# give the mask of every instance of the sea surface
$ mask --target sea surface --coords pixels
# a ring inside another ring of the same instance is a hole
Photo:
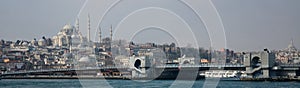
[[[203,86],[210,87],[214,86],[218,88],[300,88],[300,82],[270,82],[264,81],[260,82],[246,81],[226,81],[212,82],[208,82],[204,80],[191,81],[177,80],[154,80],[150,81],[142,80],[114,80],[92,79],[81,79],[83,80],[75,79],[4,79],[0,80],[0,88],[103,88],[107,87],[116,88],[167,88],[171,87],[176,88],[202,88]],[[209,86],[203,84],[205,84],[212,84]]]

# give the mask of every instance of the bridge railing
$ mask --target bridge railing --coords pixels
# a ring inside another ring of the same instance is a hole
[[[174,68],[179,67],[244,67],[244,65],[239,64],[235,65],[231,64],[226,64],[222,65],[218,64],[200,64],[198,65],[184,64],[179,65],[181,64],[168,64],[166,65],[157,66],[157,67],[162,68],[166,68],[170,67]]]

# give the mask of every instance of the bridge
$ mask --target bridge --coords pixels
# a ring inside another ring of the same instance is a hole
[[[134,70],[134,67],[122,66],[107,66],[105,67],[94,67],[76,68],[58,69],[48,69],[32,70],[14,71],[9,72],[5,72],[0,76],[8,76],[33,75],[49,75],[57,73],[68,73],[69,76],[71,74],[76,75],[76,72],[91,71],[101,72],[105,72],[114,71],[112,72],[127,71]],[[184,65],[173,64],[169,65],[165,65],[152,67],[155,69],[163,69],[167,70],[169,69],[176,70],[192,68],[193,69],[198,69],[195,71],[199,71],[213,69],[243,69],[244,67],[244,65],[223,65],[209,64],[191,65]],[[148,68],[152,68],[150,67],[145,67]]]
[[[45,77],[56,77],[58,78],[69,77],[77,78],[78,74],[84,74],[93,75],[92,77],[96,76],[98,73],[102,73],[101,75],[104,77],[121,77],[126,74],[131,76],[132,72],[132,71],[136,70],[140,73],[142,73],[142,71],[138,71],[140,68],[131,67],[127,66],[108,66],[104,67],[88,67],[76,68],[56,69],[47,69],[33,70],[13,71],[4,72],[4,73],[0,75],[2,79],[3,78],[16,78],[20,77],[22,78],[31,77],[31,78],[44,76]],[[156,66],[148,67],[144,67],[147,69],[151,68],[157,70],[162,70],[167,74],[176,77],[176,76],[180,70],[183,70],[189,72],[196,72],[210,70],[234,70],[245,71],[247,67],[241,64],[236,65],[230,64],[225,64],[221,65],[215,64],[207,64],[191,65],[187,64],[183,65],[175,64],[167,64],[165,65]],[[279,68],[275,70],[278,71],[299,71],[300,65],[298,65],[292,64],[294,65],[286,64],[281,64],[283,65],[275,66]],[[253,70],[252,73],[256,71],[261,69],[261,66],[260,69]],[[269,68],[273,68],[273,71],[274,67]]]
[[[104,67],[91,67],[79,68],[75,68],[57,69],[47,69],[31,70],[13,71],[9,72],[9,71],[2,74],[0,75],[7,75],[22,74],[33,73],[50,72],[61,72],[74,71],[78,71],[95,70],[112,70],[129,69],[133,69],[132,67],[124,66],[106,66]],[[167,65],[156,66],[153,68],[158,69],[170,69],[187,68],[199,68],[199,72],[200,71],[204,69],[208,69],[206,70],[213,69],[233,69],[231,70],[238,69],[244,69],[245,67],[244,65],[240,64],[235,65],[231,64],[217,65],[219,64],[208,64],[190,65],[189,64],[183,65],[173,64],[169,64]],[[290,69],[299,70],[300,66],[300,64],[283,64],[279,66],[277,66],[281,68],[277,70],[288,70]],[[150,68],[149,66],[148,68]]]

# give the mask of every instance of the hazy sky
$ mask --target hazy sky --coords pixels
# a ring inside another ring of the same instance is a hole
[[[182,20],[176,18],[175,14],[179,16],[187,22],[194,33],[199,46],[208,47],[210,44],[207,32],[201,20],[199,20],[190,8],[175,0],[130,0],[128,1],[124,0],[112,8],[104,16],[104,12],[113,4],[115,0],[89,0],[79,15],[81,7],[85,4],[85,0],[0,0],[0,38],[6,40],[31,40],[34,38],[41,38],[42,36],[51,37],[55,35],[65,24],[71,23],[73,25],[78,15],[80,20],[80,30],[85,36],[87,25],[87,14],[91,14],[92,35],[92,39],[96,40],[94,36],[99,23],[104,37],[108,37],[110,25],[113,25],[114,32],[116,33],[116,39],[133,39],[138,42],[156,42],[161,43],[176,42],[182,43],[183,46],[194,42],[189,33],[191,33],[186,26],[181,23]],[[263,48],[278,49],[286,48],[292,38],[294,39],[294,43],[297,48],[300,48],[300,0],[212,0],[220,16],[224,26],[228,48],[239,51],[258,50],[262,50]],[[129,36],[125,31],[140,33],[135,36]],[[132,13],[133,12],[142,8],[146,8],[148,7],[160,7],[158,8],[150,8]],[[140,29],[150,29],[149,30],[138,32],[137,31]],[[101,24],[98,20],[102,20]]]

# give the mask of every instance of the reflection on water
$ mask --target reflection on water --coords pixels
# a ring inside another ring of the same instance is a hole
[[[61,80],[55,79],[51,80],[47,79],[20,79],[16,80],[10,79],[2,79],[4,80],[0,80],[0,88],[81,88],[83,87],[80,82],[79,80],[73,79],[59,79]],[[246,88],[244,87],[253,88],[262,87],[269,88],[288,87],[292,88],[296,88],[300,86],[300,82],[254,82],[228,81],[220,81],[218,87],[223,88]],[[118,88],[131,88],[152,87],[167,88],[173,85],[172,87],[174,87],[179,86],[179,84],[171,84],[175,81],[173,80],[155,80],[147,82],[140,82],[128,80],[106,80],[109,83],[111,87]],[[92,80],[81,80],[81,82],[86,82],[85,87],[93,88],[97,87],[98,88],[103,88],[104,86],[99,83],[99,80],[94,79]],[[204,80],[197,80],[193,86],[194,88],[198,88],[203,86]],[[187,82],[189,81],[185,81],[181,80],[183,81],[178,81],[183,83]],[[180,83],[180,87],[181,86],[183,85]],[[104,80],[102,80],[102,81],[106,81]]]

